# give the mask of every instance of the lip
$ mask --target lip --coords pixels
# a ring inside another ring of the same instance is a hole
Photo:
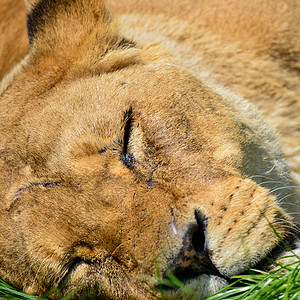
[[[182,286],[187,286],[187,287],[192,284],[190,283],[197,282],[198,282],[200,278],[205,276],[210,277],[212,277],[219,281],[223,283],[224,287],[228,285],[234,281],[230,279],[225,277],[220,274],[220,276],[216,274],[207,273],[197,274],[193,272],[186,271],[176,275],[172,274],[171,276],[167,276],[161,280],[161,282],[155,285],[155,289],[158,290],[164,289],[162,290],[167,291],[175,291],[182,288]]]
[[[206,274],[204,273],[190,279],[186,278],[182,281],[175,280],[171,277],[170,279],[161,281],[161,284],[156,284],[155,289],[162,295],[164,295],[165,299],[203,299],[208,297],[224,288],[230,284],[233,280],[228,280],[223,278],[216,275]]]
[[[229,278],[221,274],[219,271],[211,261],[207,253],[203,252],[198,254],[192,258],[192,261],[188,267],[182,268],[178,268],[175,263],[175,265],[174,265],[168,270],[164,272],[164,277],[169,277],[167,276],[171,273],[177,277],[175,278],[177,278],[182,281],[186,281],[196,277],[203,274],[209,275],[213,275],[224,279],[229,281]]]

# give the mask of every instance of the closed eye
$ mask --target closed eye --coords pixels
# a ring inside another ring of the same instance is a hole
[[[41,186],[45,188],[53,188],[61,184],[59,183],[61,182],[50,181],[52,182],[35,182],[31,183],[24,187],[20,188],[16,191],[14,196],[16,197],[20,195],[24,192],[30,189],[31,188],[38,186]]]
[[[134,155],[129,152],[129,145],[132,129],[132,124],[133,120],[132,109],[130,108],[129,110],[125,112],[124,119],[125,124],[124,129],[123,143],[122,150],[121,159],[125,166],[132,169],[135,161]]]

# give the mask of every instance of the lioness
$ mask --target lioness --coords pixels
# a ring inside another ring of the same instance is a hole
[[[90,298],[109,299],[151,299],[160,297],[157,278],[172,272],[195,293],[190,297],[180,289],[163,287],[166,299],[203,299],[227,285],[230,277],[253,267],[269,270],[277,266],[267,264],[266,256],[276,260],[287,253],[274,230],[285,240],[286,244],[300,254],[297,228],[291,216],[299,211],[295,187],[299,184],[300,28],[300,4],[298,0],[246,1],[163,0],[159,1],[113,0],[106,5],[100,0],[25,0],[0,0],[0,53],[1,101],[0,136],[1,166],[0,189],[1,196],[0,227],[0,277],[25,292],[40,295],[55,287],[64,295],[76,290],[75,298],[88,294]],[[286,158],[286,163],[273,130],[263,120],[277,128]],[[263,110],[261,115],[250,101]]]

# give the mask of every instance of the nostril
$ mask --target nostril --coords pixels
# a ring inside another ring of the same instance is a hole
[[[193,233],[192,236],[192,244],[195,251],[199,253],[204,251],[205,245],[205,238],[203,232],[197,228]]]
[[[201,253],[199,252],[204,252],[206,249],[206,242],[205,233],[207,225],[207,218],[203,216],[200,212],[196,211],[195,212],[195,216],[197,223],[197,227],[192,233],[192,244],[196,252]]]

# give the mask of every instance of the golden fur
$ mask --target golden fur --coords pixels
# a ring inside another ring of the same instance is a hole
[[[291,216],[298,220],[299,206],[296,186],[300,183],[299,147],[300,75],[300,1],[201,1],[175,0],[153,1],[108,1],[108,10],[102,0],[27,0],[26,5],[20,0],[2,0],[0,8],[0,99],[1,103],[0,132],[0,193],[2,203],[0,213],[0,277],[26,292],[39,295],[56,286],[64,295],[77,288],[76,298],[90,292],[90,298],[127,299],[146,299],[160,297],[157,282],[157,268],[164,277],[170,269],[195,292],[194,298],[201,299],[226,286],[229,277],[245,271],[252,266],[269,269],[273,267],[263,263],[265,255],[280,259],[277,252],[280,243],[269,222],[289,245],[299,252],[298,230]],[[181,289],[165,290],[166,298],[188,298]],[[266,123],[272,125],[278,133],[286,160],[282,154],[275,133]],[[30,48],[26,31],[26,9]]]

